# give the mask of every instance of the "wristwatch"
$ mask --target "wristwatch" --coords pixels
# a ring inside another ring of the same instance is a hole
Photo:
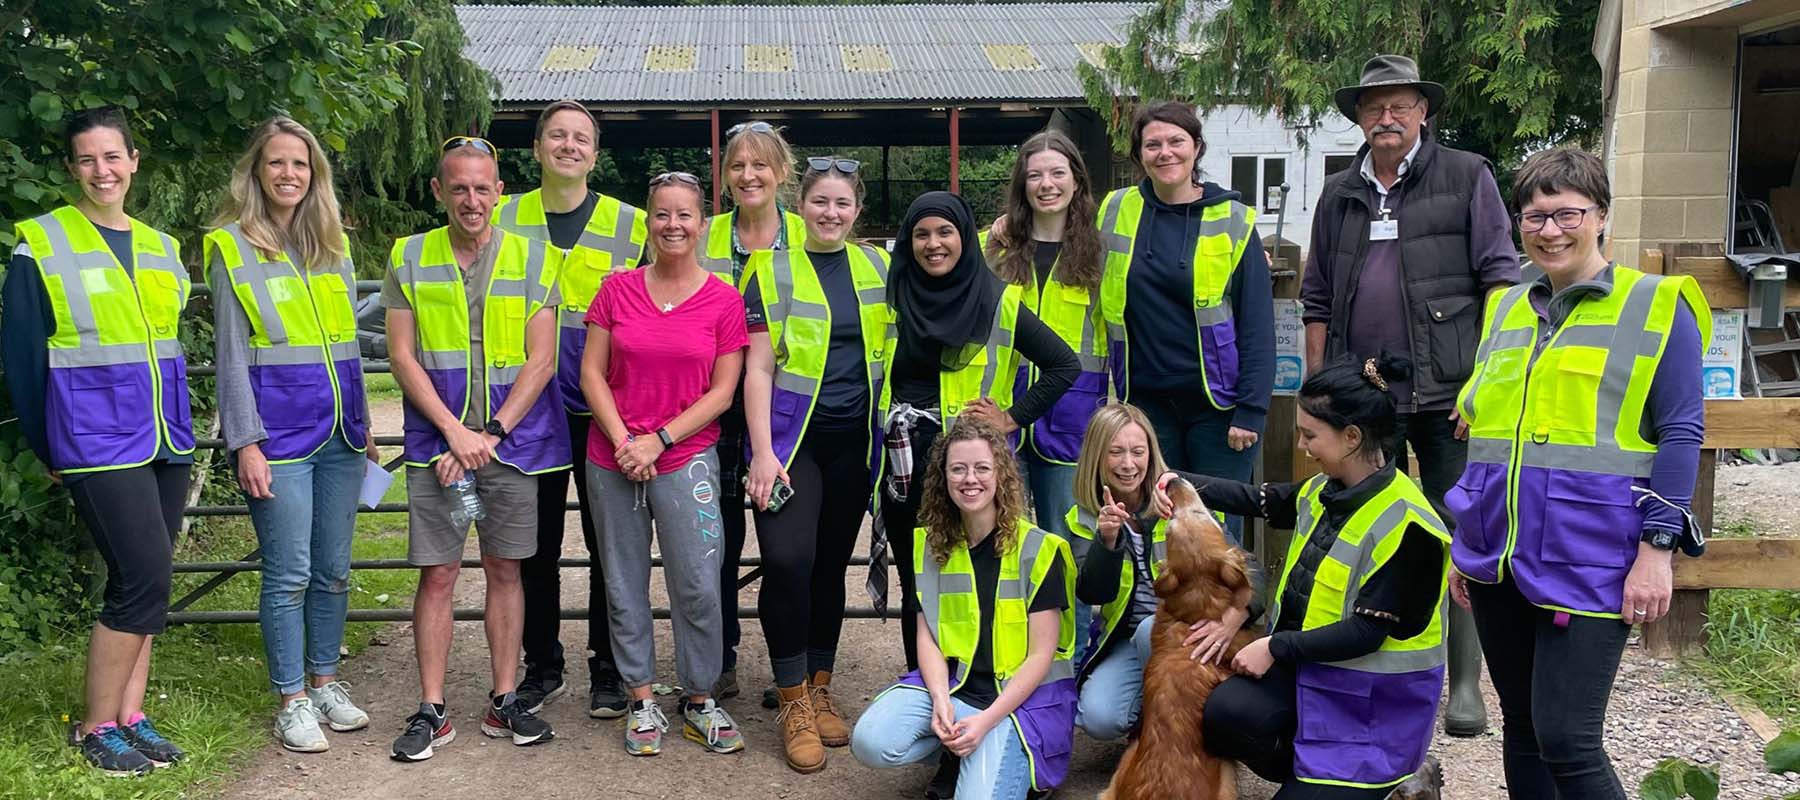
[[[1676,532],[1660,529],[1644,530],[1640,538],[1641,542],[1650,544],[1655,549],[1666,551],[1671,551],[1675,549],[1677,542],[1677,536]]]
[[[494,436],[503,441],[508,437],[509,433],[497,419],[490,419],[485,423],[484,432]]]
[[[674,441],[671,436],[665,428],[658,428],[655,432],[662,445],[665,450],[672,448]]]

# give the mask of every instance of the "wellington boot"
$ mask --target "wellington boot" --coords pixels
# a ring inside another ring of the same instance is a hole
[[[1473,618],[1469,611],[1453,605],[1450,609],[1447,642],[1449,696],[1444,715],[1444,729],[1449,736],[1470,737],[1482,735],[1488,729],[1488,719],[1480,688],[1480,675],[1482,668],[1482,653]]]
[[[826,753],[816,729],[809,688],[804,684],[796,686],[778,688],[780,704],[777,720],[782,727],[784,751],[787,763],[793,770],[805,774],[817,772],[826,766]]]
[[[825,747],[839,747],[848,746],[850,739],[850,731],[846,722],[837,712],[830,693],[831,672],[819,671],[812,675],[809,687],[816,728],[819,739]]]

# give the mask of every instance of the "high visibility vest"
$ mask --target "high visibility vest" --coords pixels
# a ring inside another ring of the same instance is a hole
[[[614,272],[638,267],[647,237],[646,212],[601,193],[576,245],[563,251],[551,243],[541,188],[524,194],[503,196],[491,215],[493,224],[503,230],[532,239],[561,252],[560,266],[555,277],[563,301],[558,315],[560,356],[555,384],[564,407],[572,414],[589,414],[580,385],[580,367],[587,337],[585,318],[603,279]]]
[[[1218,410],[1234,408],[1239,365],[1234,315],[1225,293],[1246,249],[1254,242],[1255,210],[1234,200],[1203,206],[1192,263],[1194,315],[1198,333],[1196,345],[1208,402]],[[1101,315],[1105,323],[1115,390],[1122,401],[1130,401],[1129,333],[1125,324],[1128,277],[1145,203],[1139,187],[1129,187],[1109,192],[1101,207],[1099,225],[1107,253],[1101,288]]]
[[[259,415],[268,437],[260,447],[271,464],[307,460],[336,433],[353,449],[364,450],[367,440],[363,376],[354,305],[355,271],[349,257],[314,270],[294,265],[285,252],[263,253],[249,242],[236,221],[206,234],[206,269],[224,268],[234,293],[250,323],[249,376]]]
[[[1295,775],[1304,782],[1373,788],[1395,785],[1410,777],[1422,762],[1431,740],[1444,677],[1445,653],[1443,636],[1449,560],[1446,554],[1437,579],[1438,600],[1425,631],[1406,639],[1387,638],[1374,653],[1345,661],[1301,664],[1297,670],[1298,727],[1295,736]],[[1392,558],[1409,526],[1415,526],[1448,545],[1450,534],[1418,486],[1407,475],[1397,472],[1388,484],[1349,516],[1315,570],[1311,591],[1301,599],[1305,604],[1301,630],[1313,630],[1351,617],[1365,581]],[[1303,484],[1298,497],[1298,519],[1269,620],[1280,621],[1291,573],[1325,518],[1323,495],[1327,477],[1318,474]]]
[[[1624,582],[1637,553],[1644,518],[1634,487],[1647,487],[1658,447],[1644,437],[1644,411],[1650,388],[1673,327],[1678,303],[1687,302],[1703,343],[1710,338],[1712,313],[1693,278],[1653,276],[1622,266],[1612,266],[1609,291],[1586,293],[1557,329],[1548,329],[1530,303],[1530,283],[1490,295],[1486,310],[1487,329],[1478,348],[1474,372],[1458,398],[1458,411],[1470,427],[1467,470],[1445,498],[1457,524],[1453,553],[1456,568],[1471,580],[1496,584],[1509,570],[1522,595],[1539,607],[1595,617],[1620,618]]]
[[[490,419],[503,404],[527,359],[526,331],[529,320],[540,311],[556,279],[560,254],[543,243],[496,229],[491,234],[500,238],[495,264],[488,282],[483,313],[483,364],[472,364],[468,302],[461,268],[452,249],[447,227],[397,240],[391,252],[391,268],[415,315],[417,355],[443,404],[460,419],[476,401],[482,403],[480,419]],[[497,460],[530,475],[571,467],[567,422],[554,393],[546,388],[497,449]],[[407,402],[404,417],[406,464],[417,467],[428,467],[447,452],[447,442],[432,422]],[[484,369],[486,398],[470,398],[469,369]]]
[[[1122,559],[1117,593],[1101,607],[1101,635],[1096,640],[1095,650],[1113,635],[1130,608],[1137,580],[1135,559],[1128,557]],[[1167,520],[1159,519],[1154,526],[1146,543],[1149,549],[1148,558],[1149,580],[1153,582],[1160,577],[1163,562],[1167,559]],[[1076,505],[1069,508],[1065,520],[1072,535],[1091,542],[1096,539],[1097,515]],[[1130,535],[1121,530],[1121,535]]]
[[[1077,461],[1087,424],[1092,415],[1107,399],[1107,350],[1095,291],[1065,284],[1056,279],[1053,264],[1050,278],[1040,290],[1034,270],[1022,294],[1027,307],[1068,345],[1079,361],[1081,372],[1070,387],[1045,414],[1025,431],[1021,443],[1046,461],[1070,465]],[[1013,396],[1021,395],[1042,374],[1035,364],[1019,364]],[[979,234],[983,251],[988,250],[988,232],[984,231]],[[996,248],[989,263],[995,263],[1003,251]]]
[[[1018,314],[1024,303],[1024,287],[1009,284],[1002,293],[987,339],[980,345],[969,345],[973,355],[961,369],[939,371],[939,408],[943,429],[947,431],[965,406],[981,397],[991,399],[1003,411],[1010,409],[1013,402],[1013,383],[1019,359],[1014,344]],[[883,383],[879,406],[884,412],[891,404],[893,360],[889,359],[885,367],[889,373]]]
[[[745,268],[746,275],[755,275],[776,363],[770,407],[770,425],[773,449],[785,468],[789,467],[812,416],[822,384],[832,333],[831,308],[806,250],[798,247],[781,251],[755,250]],[[896,342],[892,311],[886,302],[887,253],[875,247],[852,245],[847,248],[848,264],[857,297],[870,403],[871,440],[868,459],[873,470],[880,449],[879,430],[881,420],[874,401],[881,396],[887,361]]]
[[[54,330],[47,343],[48,373],[46,421],[51,469],[71,473],[122,469],[148,464],[165,444],[175,453],[186,454],[194,449],[186,365],[179,337],[181,313],[189,297],[190,281],[174,238],[132,219],[132,270],[119,262],[95,226],[74,206],[64,206],[38,217],[17,223],[14,231],[37,265],[53,312]]]
[[[745,263],[741,274],[738,273],[732,241],[735,221],[735,211],[715,215],[708,219],[703,254],[699,260],[701,267],[742,292],[746,288],[749,277],[752,273],[749,262]],[[804,221],[799,215],[788,211],[782,211],[782,221],[785,231],[785,250],[802,250],[806,236]],[[883,258],[884,265],[886,260],[885,252]]]
[[[1047,792],[1065,777],[1072,745],[1076,694],[1072,656],[1075,645],[1074,600],[1075,567],[1067,541],[1022,519],[1017,522],[1015,547],[1000,554],[1000,571],[996,582],[993,619],[989,637],[995,681],[1002,692],[1027,658],[1029,643],[1029,607],[1054,563],[1062,562],[1064,592],[1070,603],[1061,611],[1058,646],[1049,670],[1030,697],[1010,716],[1021,736],[1031,762],[1034,788]],[[980,600],[976,592],[976,578],[967,544],[958,544],[941,566],[930,554],[924,527],[914,532],[913,560],[919,609],[950,670],[950,687],[953,692],[966,682],[979,640]],[[924,686],[916,671],[902,678],[902,685]]]

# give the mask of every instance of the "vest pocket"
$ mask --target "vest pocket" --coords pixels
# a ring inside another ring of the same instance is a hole
[[[1325,670],[1303,666],[1297,672],[1296,682],[1299,688],[1298,729],[1297,741],[1375,744],[1370,722],[1376,718],[1373,699],[1375,678],[1372,674],[1344,669]]]
[[[1475,298],[1463,295],[1427,300],[1426,309],[1430,321],[1428,339],[1432,376],[1442,383],[1458,383],[1472,375],[1474,357],[1478,336],[1479,312]]]
[[[141,418],[144,403],[148,400],[135,390],[135,382],[128,377],[88,370],[74,370],[70,384],[70,428],[76,435],[85,435],[131,433],[138,429],[127,421]]]
[[[1617,568],[1628,567],[1634,561],[1642,526],[1642,513],[1632,505],[1631,477],[1557,470],[1548,473],[1540,534],[1539,554],[1544,562]]]
[[[329,403],[329,377],[314,368],[295,366],[263,366],[251,368],[251,382],[264,427],[271,430],[310,429],[318,423],[320,402]]]

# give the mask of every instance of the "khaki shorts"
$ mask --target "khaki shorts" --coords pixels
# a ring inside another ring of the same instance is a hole
[[[477,492],[485,508],[485,518],[474,522],[483,555],[520,561],[535,554],[537,547],[537,476],[527,475],[512,467],[493,461],[476,472]],[[454,563],[461,559],[468,532],[466,527],[458,529],[452,525],[450,515],[453,501],[447,489],[441,486],[433,469],[408,466],[406,478],[410,508],[408,523],[408,562],[416,566],[430,566]]]

